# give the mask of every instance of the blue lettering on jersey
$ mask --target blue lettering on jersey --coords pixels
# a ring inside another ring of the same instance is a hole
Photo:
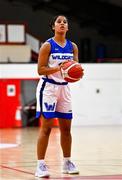
[[[51,104],[49,104],[46,102],[44,103],[47,111],[53,111],[55,107],[55,103]]]
[[[64,59],[68,60],[69,59],[73,59],[73,55],[68,55],[70,56],[64,55],[52,55],[53,60],[54,59],[58,59],[59,60]]]

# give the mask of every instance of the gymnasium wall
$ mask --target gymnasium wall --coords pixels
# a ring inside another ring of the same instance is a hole
[[[7,22],[22,23],[22,22],[26,23],[26,30],[30,33],[36,37],[38,37],[42,42],[46,40],[48,38],[53,35],[49,27],[49,23],[51,18],[52,18],[53,14],[50,13],[42,10],[38,11],[34,11],[30,6],[30,8],[24,4],[17,4],[13,5],[10,3],[6,1],[2,1],[5,2],[0,4],[0,23]],[[122,43],[121,39],[114,37],[102,35],[99,31],[98,33],[94,28],[85,28],[81,26],[77,23],[77,21],[72,20],[72,22],[70,22],[69,33],[68,31],[68,36],[72,41],[76,42],[78,46],[80,51],[79,52],[81,58],[82,54],[83,53],[88,54],[87,50],[84,49],[82,53],[82,51],[81,45],[82,47],[82,42],[85,38],[90,40],[90,44],[86,44],[87,48],[90,48],[91,53],[89,54],[90,58],[87,59],[86,62],[96,62],[96,47],[99,43],[103,43],[105,45],[107,54],[106,56],[109,57],[122,57]],[[81,60],[80,58],[81,62],[84,62]]]
[[[83,79],[75,84],[71,84],[73,103],[74,116],[73,123],[75,125],[122,125],[122,64],[83,64],[85,74]]]
[[[121,63],[117,64],[111,63],[113,64],[82,64],[82,65],[84,69],[84,77],[78,82],[70,84],[71,88],[72,98],[72,105],[74,113],[73,124],[74,126],[87,125],[122,125],[122,65]],[[39,79],[39,77],[37,73],[37,65],[35,64],[0,64],[0,83],[6,79],[14,79],[19,81],[21,79],[30,79],[35,80]],[[2,106],[6,106],[6,102],[5,105],[3,103]],[[12,86],[12,82],[11,80],[11,84]]]
[[[5,63],[3,62],[7,63],[5,62],[14,63],[12,62],[17,63],[15,62],[19,63],[18,62],[24,63],[22,62],[30,62],[31,58],[31,49],[29,45],[0,45],[0,62]]]

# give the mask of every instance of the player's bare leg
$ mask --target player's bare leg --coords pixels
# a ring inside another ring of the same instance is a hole
[[[46,165],[44,160],[48,144],[49,137],[53,123],[53,120],[52,119],[48,119],[48,120],[43,117],[41,117],[41,128],[39,134],[37,145],[37,156],[38,158],[37,167],[36,171],[35,176],[40,177],[49,177],[50,174],[49,173]]]
[[[71,155],[71,145],[72,141],[71,132],[70,133],[71,129],[71,120],[63,119],[59,119],[59,124],[61,136],[60,134],[60,141],[63,152],[63,156],[66,157],[70,157]]]
[[[60,137],[61,145],[63,152],[64,160],[63,169],[63,173],[70,174],[79,174],[79,172],[75,165],[71,160],[71,146],[72,142],[71,129],[71,120],[63,119],[59,119],[59,124],[61,135]]]
[[[48,144],[49,137],[53,123],[53,120],[51,119],[47,119],[49,120],[45,119],[42,115],[41,120],[41,128],[39,134],[37,145],[37,153],[38,159],[44,159],[45,157],[45,155]]]

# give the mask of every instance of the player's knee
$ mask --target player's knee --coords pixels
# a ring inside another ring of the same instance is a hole
[[[47,127],[49,128],[43,128],[41,131],[41,135],[44,136],[49,136],[51,131],[51,127]]]
[[[65,128],[61,130],[61,134],[65,136],[69,136],[71,134],[70,129],[71,128]]]

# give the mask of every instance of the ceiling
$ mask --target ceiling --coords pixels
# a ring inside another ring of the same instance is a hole
[[[44,10],[53,14],[57,14],[58,13],[67,15],[72,20],[77,21],[81,28],[91,27],[94,28],[100,33],[105,36],[111,35],[117,37],[122,38],[122,0],[5,0],[14,5],[17,3],[17,4],[21,3],[22,4],[30,7],[34,11]]]

